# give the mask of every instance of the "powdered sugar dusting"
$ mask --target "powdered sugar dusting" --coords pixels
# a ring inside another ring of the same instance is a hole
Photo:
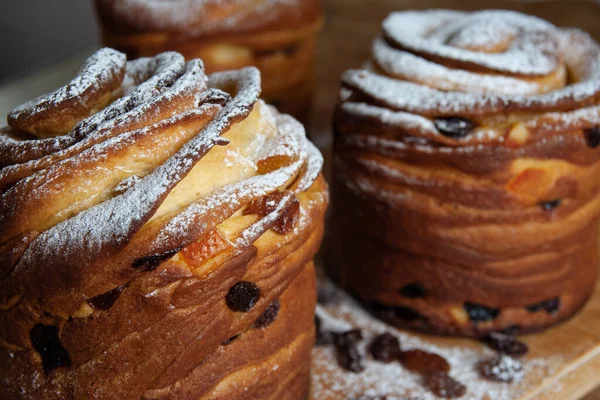
[[[180,0],[176,1],[162,0],[145,1],[141,0],[125,0],[117,2],[102,0],[98,3],[105,13],[114,14],[118,19],[126,21],[128,25],[139,31],[166,30],[173,31],[180,31],[187,35],[198,35],[217,30],[225,30],[233,28],[242,24],[246,27],[255,27],[271,22],[277,18],[285,11],[292,11],[301,4],[301,0],[262,0],[258,1],[246,0]]]
[[[483,400],[511,400],[522,396],[559,368],[562,360],[559,356],[544,358],[528,358],[524,360],[523,378],[518,382],[509,384],[492,382],[482,379],[477,368],[479,362],[494,355],[492,351],[476,343],[465,344],[463,339],[460,344],[452,343],[445,345],[435,344],[427,337],[395,329],[373,317],[367,312],[352,298],[334,285],[326,278],[322,277],[319,283],[329,299],[325,305],[319,305],[317,311],[324,330],[344,331],[353,328],[361,328],[367,340],[361,341],[360,350],[366,355],[366,346],[373,337],[384,332],[391,332],[399,338],[403,349],[420,349],[441,355],[451,364],[450,376],[467,386],[467,394],[460,399]],[[312,398],[322,400],[357,398],[363,395],[372,396],[386,396],[390,400],[402,400],[406,399],[433,400],[438,398],[425,388],[419,375],[409,372],[401,364],[393,362],[386,364],[367,358],[365,371],[358,373],[347,372],[339,367],[334,348],[330,347],[318,347],[313,350],[313,359]]]

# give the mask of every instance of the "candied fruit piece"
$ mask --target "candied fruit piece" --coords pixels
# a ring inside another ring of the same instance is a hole
[[[450,365],[444,358],[436,354],[416,349],[411,350],[402,352],[400,360],[404,367],[412,371],[421,373],[444,372],[450,372]]]

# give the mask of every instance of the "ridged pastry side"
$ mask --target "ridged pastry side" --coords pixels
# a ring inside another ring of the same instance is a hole
[[[396,324],[439,333],[479,336],[491,331],[507,329],[525,331],[538,330],[570,317],[585,303],[595,284],[598,264],[598,222],[600,214],[600,183],[596,178],[600,170],[600,46],[584,32],[557,28],[540,19],[512,12],[488,11],[473,13],[435,10],[393,13],[383,24],[382,34],[374,41],[372,57],[363,70],[350,70],[343,75],[341,98],[335,115],[334,211],[329,270],[343,286],[355,293],[378,314]]]

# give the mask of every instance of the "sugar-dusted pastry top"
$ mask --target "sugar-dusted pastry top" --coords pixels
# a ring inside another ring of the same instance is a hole
[[[279,189],[290,186],[275,214],[281,214],[294,198],[293,193],[305,191],[320,173],[321,155],[305,138],[302,126],[289,117],[283,116],[259,101],[260,77],[254,68],[205,76],[200,60],[186,62],[178,53],[164,53],[156,57],[127,62],[121,53],[104,48],[89,59],[76,78],[65,87],[17,108],[8,117],[10,127],[3,131],[0,144],[1,236],[2,256],[15,262],[3,263],[3,274],[11,274],[3,283],[2,301],[34,289],[70,298],[94,297],[92,291],[102,293],[107,282],[82,281],[81,290],[61,294],[58,287],[49,287],[41,277],[54,274],[58,267],[70,268],[73,278],[102,258],[115,257],[114,269],[119,263],[142,264],[145,258],[172,252],[192,242],[250,202]],[[250,246],[276,215],[271,215],[241,233],[235,240],[240,247]],[[235,124],[245,120],[251,125],[250,131]],[[53,265],[53,271],[45,267],[46,263]]]
[[[402,129],[415,138],[450,146],[484,143],[497,144],[506,143],[513,123],[522,122],[529,131],[527,142],[537,140],[541,134],[548,138],[554,133],[592,128],[600,124],[600,46],[588,35],[575,29],[560,29],[538,18],[507,11],[488,11],[465,13],[454,11],[435,10],[431,11],[393,13],[384,22],[381,36],[375,40],[368,70],[350,70],[343,75],[342,112],[385,122],[387,126]],[[432,119],[453,116],[468,118],[475,125],[459,133],[441,134]]]
[[[321,0],[154,0],[150,1],[138,0],[96,0],[99,15],[103,22],[112,27],[115,33],[139,33],[164,31],[181,33],[186,36],[204,36],[208,37],[238,33],[277,29],[289,29],[298,27],[314,21],[319,17],[321,10]]]

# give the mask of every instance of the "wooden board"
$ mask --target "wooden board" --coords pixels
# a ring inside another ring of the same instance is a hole
[[[320,39],[317,81],[319,85],[316,95],[312,122],[309,129],[311,138],[324,151],[327,160],[331,145],[331,114],[339,89],[339,76],[345,69],[358,67],[368,58],[371,41],[379,31],[380,22],[390,11],[403,9],[442,8],[456,8],[456,1],[434,0],[402,1],[396,0],[326,0],[327,14],[327,25]],[[578,315],[566,323],[542,333],[523,337],[531,349],[529,359],[551,360],[552,366],[545,371],[539,371],[520,385],[509,386],[507,399],[567,400],[580,398],[596,388],[585,400],[600,400],[600,347],[600,284],[592,299]],[[539,2],[460,1],[462,9],[499,8],[515,9],[545,18],[560,26],[576,26],[591,33],[596,39],[600,39],[600,26],[597,22],[600,17],[600,4],[587,1],[554,1],[543,4]],[[447,347],[480,348],[484,351],[481,345],[468,340],[443,338],[407,333],[435,346]],[[313,396],[313,400],[346,399],[355,394],[344,388],[346,377],[343,382],[330,382],[339,386],[339,397],[322,395],[318,397]],[[323,359],[323,350],[316,350],[315,355]],[[334,376],[328,379],[338,379]]]

